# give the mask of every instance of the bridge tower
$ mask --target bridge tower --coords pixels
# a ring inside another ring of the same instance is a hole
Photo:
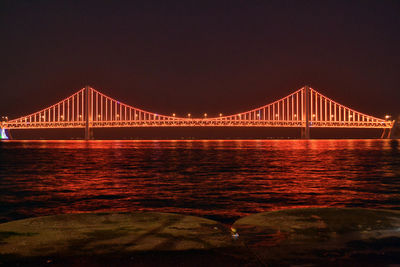
[[[92,114],[91,115],[92,111],[91,105],[92,105],[91,101],[90,92],[92,90],[89,86],[85,86],[85,93],[84,91],[85,97],[85,106],[84,110],[85,116],[85,140],[89,140],[93,138],[92,130],[90,127],[91,120]]]
[[[302,88],[302,93],[303,97],[302,101],[304,105],[302,105],[302,114],[303,126],[301,129],[301,138],[304,139],[309,139],[310,137],[310,111],[310,104],[311,106],[310,99],[310,91],[308,86],[307,85]]]

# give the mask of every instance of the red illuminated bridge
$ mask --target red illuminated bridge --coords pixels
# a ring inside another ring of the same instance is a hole
[[[90,139],[90,132],[91,128],[130,127],[297,127],[302,129],[302,138],[310,138],[310,128],[364,128],[383,129],[382,137],[390,137],[394,122],[367,115],[342,105],[323,95],[310,87],[306,86],[279,100],[261,107],[244,112],[227,116],[209,117],[205,113],[203,118],[183,117],[162,115],[143,110],[120,102],[88,86],[70,96],[51,106],[37,112],[16,119],[1,121],[1,138],[7,139],[6,131],[16,129],[73,128],[85,128],[85,139]]]

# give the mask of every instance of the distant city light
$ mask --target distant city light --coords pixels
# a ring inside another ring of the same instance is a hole
[[[9,139],[6,133],[4,128],[1,128],[0,139]]]

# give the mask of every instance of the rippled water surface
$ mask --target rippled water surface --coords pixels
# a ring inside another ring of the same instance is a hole
[[[43,215],[96,211],[157,211],[182,213],[202,216],[229,223],[241,216],[262,211],[299,207],[324,207],[328,206],[369,207],[400,209],[400,161],[399,142],[395,140],[258,140],[191,141],[9,141],[0,143],[0,222],[21,218]]]

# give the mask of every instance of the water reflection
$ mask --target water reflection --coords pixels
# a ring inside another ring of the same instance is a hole
[[[32,216],[63,213],[95,211],[128,211],[147,210],[183,213],[204,216],[231,223],[235,218],[251,213],[285,208],[319,206],[350,206],[399,208],[400,190],[400,156],[398,140],[274,140],[160,141],[149,141],[12,141],[0,143],[0,203],[0,221]]]

